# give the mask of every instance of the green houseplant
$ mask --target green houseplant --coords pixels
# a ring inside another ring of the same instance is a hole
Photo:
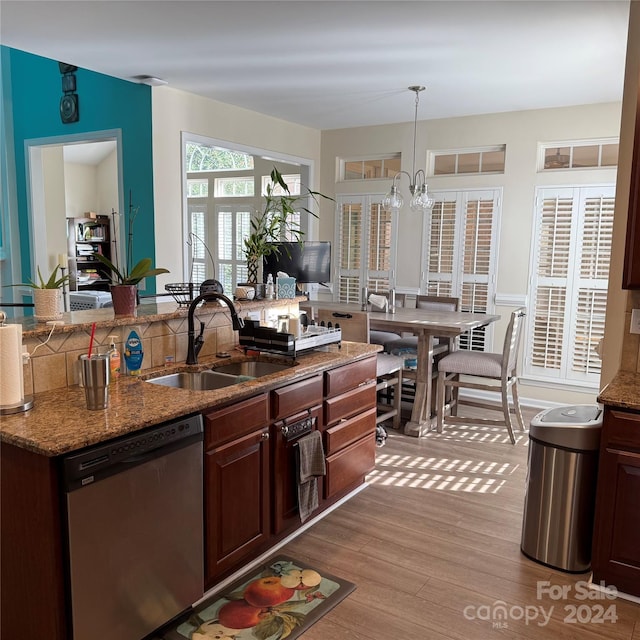
[[[248,282],[257,283],[259,266],[263,257],[280,250],[275,243],[287,238],[294,241],[302,242],[304,232],[296,225],[296,212],[304,211],[317,218],[316,214],[301,204],[310,197],[318,204],[320,198],[334,201],[330,197],[306,188],[304,192],[298,195],[292,195],[280,172],[274,167],[270,174],[271,182],[267,185],[263,209],[251,222],[251,232],[248,237],[244,238],[244,253],[247,261],[248,275]],[[281,188],[280,194],[277,188]]]
[[[62,316],[61,301],[62,303],[62,288],[69,280],[68,273],[58,277],[58,271],[61,265],[56,265],[52,272],[46,280],[43,278],[39,266],[37,268],[38,282],[29,279],[27,283],[22,283],[13,286],[27,286],[33,289],[34,315],[37,321],[42,322],[50,321],[58,319]]]
[[[153,277],[163,273],[170,273],[166,268],[153,268],[151,258],[147,257],[140,259],[134,266],[132,257],[133,247],[133,226],[139,211],[139,207],[133,208],[131,202],[131,192],[130,195],[127,246],[127,253],[124,265],[119,265],[117,251],[115,253],[115,263],[100,253],[94,253],[93,257],[110,270],[111,292],[115,315],[134,315],[137,302],[137,284],[146,277]]]

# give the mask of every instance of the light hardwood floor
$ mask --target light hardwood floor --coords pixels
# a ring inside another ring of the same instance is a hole
[[[460,640],[522,638],[531,639],[640,640],[640,605],[621,599],[584,600],[582,587],[590,574],[571,575],[545,567],[524,557],[519,549],[526,476],[528,435],[517,431],[517,444],[511,446],[504,428],[457,425],[440,434],[433,432],[419,439],[391,432],[385,446],[378,449],[376,469],[370,474],[368,487],[287,545],[280,552],[355,583],[358,588],[303,635],[305,640],[424,640],[440,638]],[[617,615],[617,621],[596,622],[602,611]],[[482,410],[461,406],[460,415],[480,415]],[[507,616],[501,620],[493,613],[500,604],[506,605]],[[536,410],[525,411],[525,425],[536,414]],[[564,587],[568,597],[551,598]],[[537,593],[545,583],[552,591]]]

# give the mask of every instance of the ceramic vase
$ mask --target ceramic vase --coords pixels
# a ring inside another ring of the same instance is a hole
[[[56,320],[62,318],[62,291],[59,289],[33,289],[34,309],[34,316],[38,322],[44,322]]]
[[[112,300],[115,316],[137,316],[137,285],[112,285],[111,289]]]

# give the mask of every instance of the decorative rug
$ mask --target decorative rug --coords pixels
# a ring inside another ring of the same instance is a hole
[[[228,587],[223,594],[216,594],[192,610],[186,617],[162,634],[163,640],[292,640],[298,637],[356,588],[354,584],[324,572],[319,572],[306,564],[284,556],[277,556],[266,562],[262,568],[255,568]]]

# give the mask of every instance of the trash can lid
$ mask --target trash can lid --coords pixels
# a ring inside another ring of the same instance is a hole
[[[547,410],[539,414],[541,422],[546,423],[571,424],[578,425],[578,424],[587,426],[595,422],[601,424],[602,420],[600,418],[603,410],[597,405],[574,405],[557,408]]]
[[[530,429],[530,437],[550,445],[554,446],[586,451],[597,450],[599,446],[602,423],[602,408],[597,405],[575,405],[546,410],[536,415],[531,422]]]

